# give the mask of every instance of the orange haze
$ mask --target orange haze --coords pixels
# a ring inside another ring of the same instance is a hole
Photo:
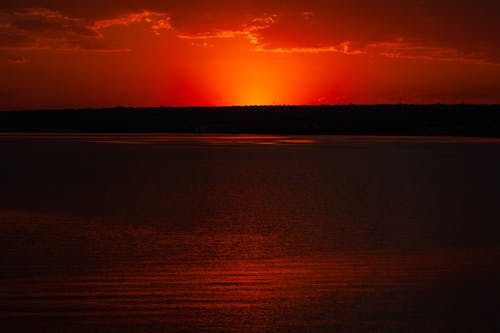
[[[38,0],[5,1],[0,10],[0,109],[62,108],[136,106],[307,104],[387,103],[500,103],[500,25],[496,17],[500,10],[500,5],[486,0],[449,2],[413,1],[409,2],[368,0],[341,4],[330,1],[240,1],[232,4],[222,1],[103,1],[96,5],[84,1]]]

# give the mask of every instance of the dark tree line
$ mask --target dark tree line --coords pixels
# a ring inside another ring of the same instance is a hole
[[[257,133],[280,134],[326,134],[381,135],[447,135],[500,137],[500,106],[496,105],[374,105],[368,106],[347,105],[343,106],[276,106],[242,107],[127,108],[121,107],[110,109],[49,110],[27,111],[12,111],[0,112],[0,131],[9,132],[15,131],[24,132],[156,132],[183,133]]]

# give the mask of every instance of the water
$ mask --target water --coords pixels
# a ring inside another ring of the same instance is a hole
[[[461,332],[492,332],[500,330],[497,314],[500,293],[500,139],[437,138],[226,136],[152,135],[88,135],[0,135],[0,318],[4,332],[163,332],[176,331]]]

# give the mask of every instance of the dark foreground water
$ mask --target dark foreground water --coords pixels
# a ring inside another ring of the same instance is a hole
[[[0,137],[0,323],[1,332],[149,332],[194,331],[439,332],[495,332],[500,330],[500,140],[424,138],[102,135],[4,135]]]

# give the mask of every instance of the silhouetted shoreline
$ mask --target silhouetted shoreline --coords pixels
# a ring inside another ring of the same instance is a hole
[[[205,107],[179,107],[135,108],[119,107],[111,109],[78,109],[22,111],[8,111],[0,112],[0,132],[56,132],[161,133],[181,133],[270,134],[297,134],[308,135],[321,134],[354,135],[400,135],[423,136],[459,136],[500,137],[500,105],[438,105],[398,105],[280,106]]]

